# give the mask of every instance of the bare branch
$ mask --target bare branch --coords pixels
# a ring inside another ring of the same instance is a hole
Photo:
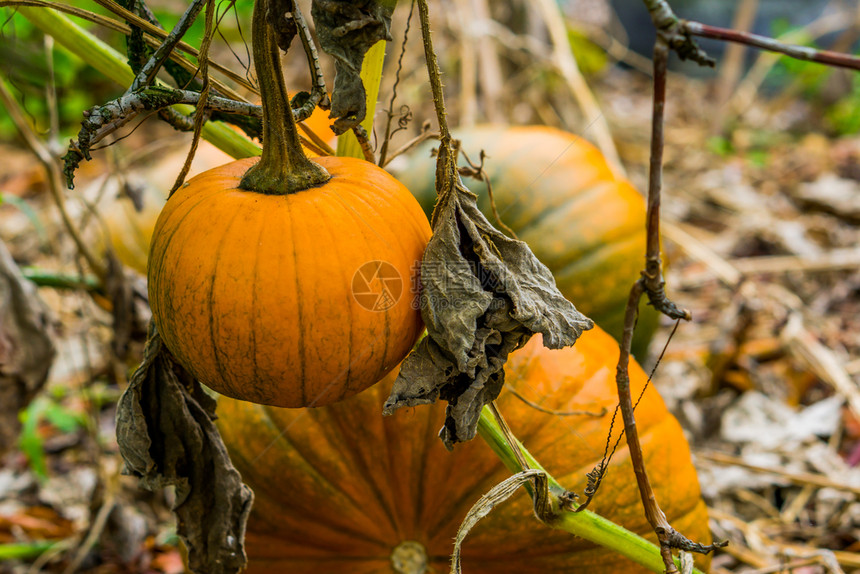
[[[686,28],[691,35],[743,44],[770,51],[784,54],[795,59],[820,63],[831,66],[851,69],[860,70],[860,57],[847,54],[782,43],[771,38],[741,31],[716,27],[692,21],[682,21],[682,26]]]
[[[206,4],[206,0],[194,0],[165,39],[163,43],[158,47],[149,60],[143,67],[128,91],[133,93],[143,86],[151,84],[164,62],[174,50],[181,39],[193,23],[199,13]]]

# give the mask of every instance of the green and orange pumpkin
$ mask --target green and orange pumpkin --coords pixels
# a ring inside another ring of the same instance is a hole
[[[629,182],[615,176],[600,152],[582,137],[546,126],[488,126],[454,129],[453,134],[472,161],[477,163],[480,151],[487,152],[484,167],[491,183],[495,202],[501,218],[552,272],[561,292],[583,312],[620,341],[624,312],[630,289],[643,268],[646,242],[644,198]],[[434,180],[435,162],[430,153],[436,142],[428,142],[394,164],[390,171],[415,194],[428,216],[436,200]],[[658,324],[658,313],[643,304],[634,341],[634,353],[642,357]],[[495,223],[485,183],[467,179],[468,187],[479,196],[479,207]],[[467,165],[461,154],[460,166]]]
[[[388,418],[379,415],[393,379],[389,378],[349,400],[318,409],[278,409],[220,397],[217,423],[232,460],[256,496],[245,536],[250,574],[291,573],[404,574],[392,567],[392,556],[404,550],[426,558],[427,572],[448,572],[453,537],[470,507],[487,491],[510,474],[485,443],[477,439],[447,452],[437,435],[445,414],[442,403],[405,409]],[[514,433],[558,481],[575,492],[583,492],[586,474],[601,458],[616,397],[614,376],[619,347],[609,335],[597,328],[582,335],[575,347],[552,352],[542,346],[539,335],[508,358],[505,382],[528,400],[552,411],[609,411],[605,416],[557,416],[539,411],[505,390],[498,402]],[[636,573],[645,571],[625,558],[565,532],[549,529],[534,519],[529,496],[524,492],[498,507],[474,529],[464,544],[463,569],[471,574]],[[652,386],[647,389],[636,412],[646,462],[658,497],[672,525],[701,542],[709,539],[707,514],[686,440],[679,425]],[[644,516],[630,460],[623,441],[591,510],[629,529],[654,539]],[[641,368],[633,362],[630,369],[632,393],[637,397],[647,379]]]

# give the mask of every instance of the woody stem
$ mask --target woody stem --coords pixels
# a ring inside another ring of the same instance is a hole
[[[285,195],[320,185],[329,180],[330,176],[322,167],[307,158],[302,149],[295,121],[290,106],[280,61],[280,54],[275,29],[270,23],[269,19],[289,17],[272,10],[277,3],[266,0],[256,0],[253,13],[252,36],[253,56],[262,98],[263,149],[260,161],[247,171],[240,184],[241,189],[274,195]]]

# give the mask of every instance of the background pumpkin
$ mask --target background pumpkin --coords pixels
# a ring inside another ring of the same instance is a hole
[[[477,165],[481,149],[487,154],[484,168],[490,179],[496,205],[501,218],[552,272],[561,292],[583,312],[619,340],[623,329],[623,316],[630,289],[644,267],[645,242],[645,201],[628,181],[616,178],[598,150],[579,136],[546,126],[490,126],[454,129],[453,135],[462,142],[462,148]],[[436,199],[434,182],[435,161],[430,152],[437,142],[427,142],[400,161],[392,164],[390,171],[413,192],[429,217]],[[659,321],[659,315],[643,302],[633,347],[633,353],[642,358]],[[495,225],[485,183],[466,178],[467,185],[479,196],[479,207]],[[461,154],[461,166],[467,165]]]
[[[149,303],[164,343],[193,375],[220,393],[246,400],[285,407],[320,406],[354,395],[380,379],[405,357],[423,329],[411,281],[430,236],[429,224],[409,191],[387,173],[371,163],[351,158],[323,157],[314,160],[332,176],[324,185],[281,196],[238,190],[240,179],[259,159],[248,158],[202,173],[180,188],[165,205],[154,230],[148,272]],[[372,295],[386,289],[393,300],[378,308],[358,297],[365,287]],[[400,282],[396,284],[373,274],[380,261]],[[356,287],[356,278],[362,269],[369,284]]]
[[[444,404],[405,409],[388,418],[379,414],[392,382],[392,376],[347,401],[319,409],[276,409],[220,397],[218,425],[236,467],[256,494],[246,538],[250,574],[327,572],[391,574],[390,554],[399,543],[412,540],[424,545],[434,572],[447,572],[454,534],[469,508],[485,492],[510,474],[485,443],[478,439],[447,452],[436,435],[443,420]],[[515,434],[558,481],[578,493],[584,489],[585,475],[601,457],[616,396],[614,378],[618,347],[611,337],[597,327],[581,336],[575,347],[553,352],[542,347],[539,335],[509,358],[506,382],[531,401],[551,410],[610,410],[606,416],[554,416],[542,413],[505,391],[499,403]],[[467,573],[630,573],[644,571],[625,558],[563,532],[548,529],[533,519],[530,499],[524,491],[495,510],[466,538],[463,566]],[[648,388],[636,412],[648,469],[664,511],[674,526],[697,541],[709,540],[707,513],[682,430],[653,387]],[[648,532],[626,446],[615,454],[606,480],[591,509],[639,534]],[[642,370],[635,362],[630,368],[632,391],[637,396],[646,380]]]

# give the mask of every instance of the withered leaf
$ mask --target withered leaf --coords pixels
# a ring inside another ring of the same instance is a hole
[[[391,41],[390,26],[396,0],[312,0],[312,14],[321,48],[335,59],[336,75],[332,92],[330,117],[336,118],[332,130],[339,135],[359,124],[366,117],[366,93],[359,74],[365,53],[380,40]]]
[[[142,363],[132,377],[129,386],[120,398],[117,414],[117,439],[125,464],[124,473],[139,477],[142,486],[153,491],[173,484],[176,495],[173,510],[177,518],[177,532],[187,547],[190,570],[195,573],[224,574],[240,572],[246,564],[244,545],[245,527],[253,500],[253,494],[232,464],[214,421],[215,401],[204,392],[199,383],[178,364],[163,344],[153,324]]]
[[[50,326],[49,311],[38,296],[35,286],[24,278],[2,241],[0,241],[0,456],[15,444],[20,427],[19,411],[25,408],[44,385],[55,354],[55,349],[49,334]]]
[[[561,348],[573,344],[583,331],[591,328],[594,324],[561,295],[549,270],[537,260],[525,243],[508,237],[494,228],[477,207],[476,198],[455,175],[446,178],[444,166],[438,172],[446,180],[433,219],[434,232],[422,259],[420,300],[422,316],[429,334],[405,360],[384,407],[384,413],[389,414],[402,407],[434,402],[440,398],[449,402],[440,436],[447,447],[474,438],[482,407],[497,397],[504,384],[504,365],[510,353],[523,346],[534,333],[541,333],[546,347]]]
[[[298,34],[298,28],[293,18],[287,16],[287,14],[292,13],[295,9],[293,0],[270,0],[268,7],[267,21],[274,31],[277,43],[279,47],[282,51],[287,52],[293,39]]]

